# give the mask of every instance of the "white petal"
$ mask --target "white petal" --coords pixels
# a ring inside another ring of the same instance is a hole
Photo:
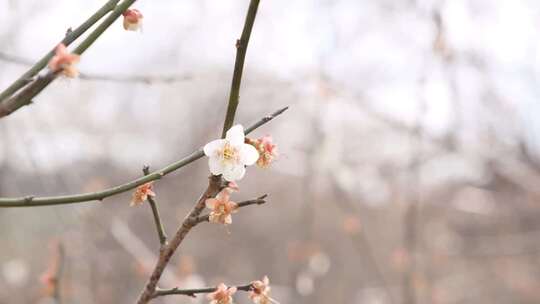
[[[219,175],[223,173],[224,171],[224,167],[223,163],[220,158],[216,157],[209,157],[208,165],[209,165],[210,172],[214,175]]]
[[[223,173],[222,173],[225,180],[230,181],[234,181],[242,179],[245,173],[245,170],[244,165],[229,165],[224,167]]]
[[[259,158],[259,154],[256,148],[253,146],[249,144],[243,144],[240,148],[240,162],[246,165],[251,165],[255,163],[258,159]]]
[[[224,144],[225,146],[226,141],[222,139],[217,139],[206,144],[203,149],[205,155],[211,157],[209,156],[213,156],[217,153],[216,152],[223,148]]]
[[[226,140],[233,146],[239,146],[244,143],[245,139],[244,130],[242,125],[238,124],[229,129],[226,134]]]

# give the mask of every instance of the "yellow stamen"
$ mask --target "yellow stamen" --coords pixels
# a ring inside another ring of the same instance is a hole
[[[224,146],[222,154],[223,154],[223,156],[224,160],[229,161],[233,161],[237,160],[238,156],[237,150],[228,143],[227,142]]]

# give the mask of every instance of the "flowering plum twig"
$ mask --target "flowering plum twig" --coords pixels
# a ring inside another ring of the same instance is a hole
[[[155,297],[157,284],[170,259],[191,229],[201,222],[208,221],[209,216],[208,215],[200,217],[200,215],[205,206],[205,201],[210,198],[212,198],[219,192],[222,187],[222,179],[217,176],[209,176],[209,185],[178,229],[174,236],[166,246],[162,250],[155,267],[150,277],[137,302],[139,304],[148,303],[151,299]],[[267,195],[264,195],[256,199],[238,203],[239,208],[255,204],[264,204]]]
[[[138,299],[136,304],[146,304],[151,300],[156,292],[157,284],[164,270],[168,264],[172,256],[191,229],[199,223],[199,217],[205,206],[207,200],[215,197],[223,188],[224,183],[221,176],[211,175],[209,178],[208,186],[186,217],[170,242],[161,252],[160,256],[152,273]],[[236,43],[237,51],[229,101],[223,129],[222,136],[224,138],[227,132],[232,126],[234,122],[234,118],[238,104],[240,85],[243,67],[249,39],[253,26],[259,4],[259,0],[251,0],[245,20],[244,26],[241,37]],[[276,116],[271,115],[264,118],[254,125],[256,128],[258,123],[263,124]],[[278,115],[288,108],[284,108],[274,113]],[[247,128],[244,134],[248,133],[253,129]],[[204,155],[204,151],[199,151],[202,152],[200,156]]]
[[[239,101],[239,95],[244,63],[248,45],[258,8],[259,0],[251,0],[250,3],[245,20],[244,27],[240,38],[236,42],[237,51],[235,61],[233,77],[231,85],[230,93],[227,110],[222,133],[222,138],[225,138],[226,133],[233,125],[236,111]]]
[[[37,95],[53,81],[55,80],[60,73],[56,71],[49,70],[45,75],[37,77],[35,80],[31,80],[27,86],[23,88],[18,92],[14,91],[11,95],[7,95],[4,100],[0,100],[0,118],[7,116],[22,107],[31,103],[33,98]],[[108,7],[111,12],[74,50],[72,53],[78,55],[82,55],[112,24],[117,18],[121,16],[123,12],[137,0],[124,0],[123,2],[115,6],[112,10]],[[40,71],[38,70],[33,75]],[[119,1],[113,2],[115,4]]]
[[[157,204],[153,197],[148,195],[147,199],[149,204],[150,204],[153,215],[154,220],[160,243],[160,250],[163,250],[164,247],[167,243],[167,236],[164,229],[158,209]],[[145,176],[150,174],[149,167],[147,165],[143,167],[143,172]]]
[[[155,292],[157,284],[161,276],[172,256],[181,243],[192,228],[197,225],[197,219],[205,206],[205,201],[210,198],[213,198],[222,189],[222,179],[218,176],[210,176],[208,186],[184,220],[171,240],[168,245],[163,248],[153,271],[137,301],[138,304],[148,303]]]
[[[170,289],[158,289],[151,298],[156,298],[158,297],[172,295],[183,295],[192,297],[196,297],[197,294],[206,294],[214,292],[217,290],[217,287],[212,287],[196,289],[181,289],[177,287]],[[250,282],[250,284],[234,286],[237,290],[249,292],[249,291],[253,290],[253,286]]]
[[[261,205],[266,203],[266,200],[264,200],[268,197],[268,193],[263,195],[255,199],[245,201],[237,203],[237,208],[246,207],[246,206],[255,205]],[[203,222],[208,222],[210,218],[210,214],[209,214],[197,217],[195,221],[197,224]]]
[[[159,170],[153,172],[147,175],[126,183],[100,191],[73,195],[44,197],[30,196],[14,198],[0,198],[0,208],[5,207],[19,207],[42,206],[65,204],[79,203],[98,200],[102,200],[108,197],[129,191],[139,186],[148,182],[160,179],[164,176],[169,174],[203,157],[204,153],[202,147],[187,156]],[[249,127],[245,129],[245,133],[248,134],[286,111],[289,107],[284,107],[271,114],[266,116],[259,120]]]
[[[50,51],[14,82],[10,86],[0,93],[0,102],[11,96],[24,86],[31,82],[33,77],[46,66],[49,61],[54,55],[56,46],[61,43],[68,46],[84,33],[92,26],[108,13],[114,9],[116,5],[120,0],[109,0],[88,19],[74,30],[68,30],[64,38],[56,45]]]

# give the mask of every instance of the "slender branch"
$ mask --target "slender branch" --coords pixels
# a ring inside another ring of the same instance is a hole
[[[216,291],[218,287],[212,287],[196,289],[180,289],[177,287],[170,289],[157,290],[152,297],[153,298],[170,295],[184,295],[192,297],[196,297],[196,294],[211,293]],[[252,284],[241,285],[235,286],[237,290],[244,291],[248,292],[252,290],[253,288]]]
[[[139,83],[143,84],[172,83],[188,81],[194,79],[194,76],[187,74],[157,75],[118,75],[98,74],[80,73],[79,78],[83,80],[96,81],[102,81],[122,83]]]
[[[255,199],[245,201],[237,203],[239,209],[240,208],[257,204],[257,205],[261,205],[266,203],[266,202],[265,198],[269,195],[265,194]],[[197,217],[195,221],[197,224],[203,222],[208,222],[209,220],[209,214]]]
[[[78,79],[90,81],[101,81],[123,83],[130,83],[153,84],[166,83],[164,84],[188,81],[196,78],[192,75],[187,73],[185,74],[157,75],[129,75],[90,73],[80,72],[78,78]],[[0,60],[8,63],[22,65],[32,65],[32,61],[21,57],[1,52],[0,53]]]
[[[9,115],[20,108],[31,103],[33,98],[37,95],[53,81],[59,74],[59,72],[48,71],[44,76],[40,76],[29,84],[19,92],[13,95],[0,103],[0,118]],[[106,18],[82,41],[80,45],[76,47],[73,51],[74,54],[82,55],[112,24],[126,9],[133,4],[137,0],[124,0],[122,3],[118,4]]]
[[[155,292],[157,284],[161,276],[172,256],[184,239],[190,230],[198,224],[197,219],[205,206],[205,201],[209,198],[215,197],[216,194],[221,190],[222,180],[220,176],[210,176],[208,186],[188,215],[183,221],[182,225],[178,229],[176,233],[167,246],[163,249],[158,261],[157,261],[156,265],[137,302],[139,304],[144,304],[149,302]]]
[[[290,108],[288,106],[278,110],[271,114],[264,117],[252,125],[248,127],[244,130],[246,135],[252,132],[256,129],[272,120]]]
[[[55,303],[60,304],[62,303],[61,292],[61,281],[64,269],[65,251],[63,244],[59,241],[54,243],[54,248],[52,248],[53,253],[50,258],[50,262],[46,271],[42,276],[41,281],[46,285],[47,289],[47,295],[48,295],[55,300]]]
[[[187,217],[186,217],[168,246],[165,247],[162,252],[154,270],[138,300],[138,304],[148,303],[152,298],[156,297],[156,293],[160,293],[156,289],[157,283],[161,276],[171,257],[184,239],[190,230],[198,224],[204,221],[208,221],[208,215],[204,216],[199,216],[205,207],[205,203],[206,199],[213,197],[220,191],[222,183],[221,177],[215,176],[211,176],[209,179],[209,184],[206,190],[197,202]],[[265,204],[266,193],[265,195],[259,197],[259,198],[238,203],[239,207],[243,207],[255,204]]]
[[[27,71],[22,75],[6,89],[0,93],[0,102],[9,97],[30,82],[31,82],[33,77],[46,66],[49,61],[53,56],[55,47],[60,43],[62,43],[67,46],[73,42],[104,16],[115,8],[116,4],[121,0],[109,0],[87,20],[74,30],[68,31],[64,38],[57,44],[43,57]]]
[[[156,254],[155,250],[150,249],[145,242],[141,239],[139,235],[132,231],[125,221],[114,215],[110,227],[110,234],[126,252],[130,254],[137,263],[141,266],[144,273],[150,273],[153,269],[155,265],[155,261],[157,261],[162,251],[161,247],[158,253]],[[166,269],[162,276],[162,280],[163,284],[175,286],[180,280],[174,269]]]
[[[167,241],[167,237],[162,224],[160,215],[157,207],[157,203],[155,201],[152,196],[147,196],[147,199],[151,207],[152,212],[153,214],[154,220],[158,234],[161,249],[166,245]],[[143,168],[143,172],[145,176],[150,174],[149,167],[150,166],[144,166]]]
[[[153,172],[147,175],[126,183],[100,191],[73,195],[41,197],[30,196],[15,198],[0,198],[0,208],[5,207],[17,207],[40,206],[77,203],[98,200],[102,200],[108,197],[131,190],[145,183],[159,179],[166,175],[179,169],[205,156],[201,147],[189,155],[159,170]],[[245,130],[247,134],[283,113],[289,107],[285,107],[261,119]]]
[[[63,245],[60,241],[58,244],[57,251],[57,266],[55,276],[55,286],[53,294],[53,298],[55,299],[57,304],[61,304],[62,303],[61,292],[61,280],[64,268],[65,250]]]
[[[249,40],[256,16],[259,3],[259,0],[251,0],[246,16],[243,30],[240,39],[237,40],[236,45],[237,50],[234,69],[227,111],[222,132],[222,137],[224,138],[227,130],[231,128],[233,124],[236,111],[239,101],[239,95],[244,63]]]

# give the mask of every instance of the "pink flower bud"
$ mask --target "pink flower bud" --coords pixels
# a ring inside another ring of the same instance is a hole
[[[270,166],[270,164],[278,157],[278,152],[277,145],[274,144],[271,136],[267,135],[255,140],[251,139],[246,139],[246,143],[250,144],[256,148],[259,153],[259,157],[257,161],[257,165],[262,168],[266,168]]]
[[[143,16],[141,12],[139,10],[135,9],[127,9],[123,14],[124,17],[123,22],[123,26],[125,30],[132,31],[137,31],[142,28],[142,22]]]
[[[228,287],[224,284],[222,283],[220,284],[219,284],[215,292],[209,294],[207,297],[211,302],[209,303],[214,304],[233,304],[232,295],[237,291],[237,287]]]
[[[80,59],[79,55],[69,53],[65,45],[61,43],[57,46],[55,50],[55,55],[51,59],[48,64],[49,69],[54,72],[61,71],[64,76],[72,78],[77,77],[79,73],[75,65]]]
[[[137,188],[134,193],[133,196],[130,206],[134,206],[142,204],[144,201],[148,199],[148,195],[153,197],[156,195],[153,191],[153,182],[149,182],[137,187]]]

